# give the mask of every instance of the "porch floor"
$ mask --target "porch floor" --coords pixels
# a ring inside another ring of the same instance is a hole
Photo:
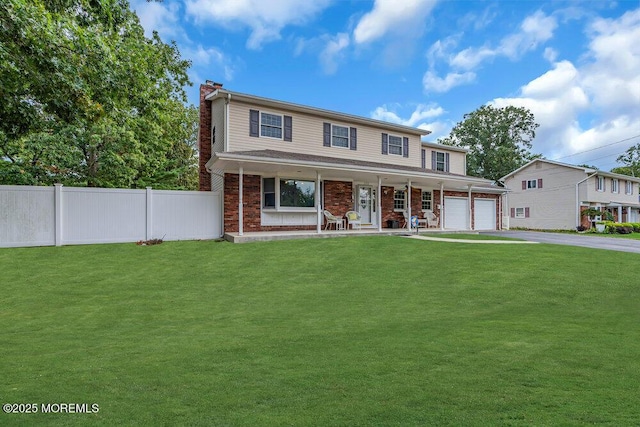
[[[422,228],[409,230],[405,228],[394,229],[384,228],[380,231],[376,228],[364,228],[353,230],[323,230],[319,233],[315,230],[283,231],[255,232],[246,232],[241,236],[236,232],[225,233],[224,239],[233,243],[246,243],[260,241],[287,240],[309,238],[329,238],[353,236],[401,235],[405,235],[454,233],[477,234],[475,230],[444,230],[432,228]]]

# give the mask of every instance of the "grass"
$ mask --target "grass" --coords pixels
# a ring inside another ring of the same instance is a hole
[[[451,239],[466,240],[496,240],[517,241],[521,241],[524,239],[513,238],[509,237],[495,236],[483,234],[476,234],[454,233],[436,233],[432,234],[422,234],[428,237],[441,238]]]
[[[639,268],[635,254],[551,245],[470,245],[378,236],[269,242],[235,245],[224,242],[172,242],[143,248],[132,244],[10,249],[0,250],[0,274],[3,282],[0,303],[0,395],[4,403],[98,403],[98,414],[0,414],[1,425],[114,425],[301,426],[510,425],[637,425],[640,421],[640,305]]]

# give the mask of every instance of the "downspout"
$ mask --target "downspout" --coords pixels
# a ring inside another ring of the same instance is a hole
[[[499,224],[500,230],[504,230],[504,218],[506,214],[509,210],[508,205],[508,191],[506,191],[501,195],[500,209],[498,209],[500,217],[499,218]],[[501,180],[497,181],[507,190],[506,183]],[[509,229],[510,224],[507,225],[506,229]]]
[[[592,177],[597,175],[598,173],[599,172],[594,172],[593,174],[588,176],[582,180],[576,183],[575,197],[576,217],[576,227],[580,225],[581,225],[580,216],[579,192],[579,185],[584,182],[588,180]]]
[[[468,185],[468,203],[469,223],[468,221],[469,230],[473,230],[473,218],[472,197],[472,185]]]
[[[229,106],[231,99],[231,93],[227,93],[227,98],[225,101],[225,124],[224,147],[224,152],[228,152],[229,150],[229,140],[230,142],[229,133],[229,115],[230,115],[229,111],[230,107]]]

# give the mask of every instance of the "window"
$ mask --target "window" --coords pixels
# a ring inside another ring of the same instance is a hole
[[[513,218],[529,218],[530,216],[530,208],[528,207],[521,207],[519,208],[511,208],[511,212],[510,216]]]
[[[444,152],[436,152],[436,158],[435,162],[436,164],[436,168],[434,168],[438,171],[445,171],[446,169],[446,157]]]
[[[625,181],[625,194],[630,195],[633,193],[633,183],[630,181]]]
[[[537,188],[537,180],[528,180],[527,183],[527,188],[529,189],[533,189]]]
[[[331,145],[335,147],[340,147],[349,148],[349,128],[347,127],[336,125],[332,125]]]
[[[596,190],[599,191],[605,191],[605,181],[604,177],[600,176],[597,176],[596,179]]]
[[[430,191],[422,191],[421,202],[422,200],[422,210],[432,210],[432,192]]]
[[[612,179],[612,183],[611,192],[614,193],[618,193],[619,191],[619,180],[617,179]]]
[[[388,150],[389,154],[402,155],[403,155],[403,147],[402,138],[397,136],[389,135],[388,138]]]
[[[404,210],[405,208],[405,194],[404,190],[395,190],[394,193],[394,209]]]
[[[515,217],[518,218],[525,218],[525,208],[515,208]]]
[[[263,178],[263,208],[313,208],[315,205],[315,187],[316,183],[311,181],[288,179]]]
[[[266,113],[262,112],[260,116],[260,135],[265,137],[269,137],[273,138],[282,139],[282,116],[274,114]]]

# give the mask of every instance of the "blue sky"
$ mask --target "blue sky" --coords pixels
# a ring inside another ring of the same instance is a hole
[[[191,60],[190,78],[195,85],[188,90],[189,101],[197,105],[199,84],[208,79],[222,83],[230,90],[423,128],[432,131],[427,140],[434,142],[445,136],[464,115],[485,104],[526,106],[533,112],[540,126],[531,151],[547,158],[573,164],[592,164],[606,171],[618,165],[615,159],[630,146],[640,143],[640,0],[600,1],[312,0],[165,0],[161,2],[131,1],[147,34],[156,29],[164,41],[176,41],[183,58]]]

